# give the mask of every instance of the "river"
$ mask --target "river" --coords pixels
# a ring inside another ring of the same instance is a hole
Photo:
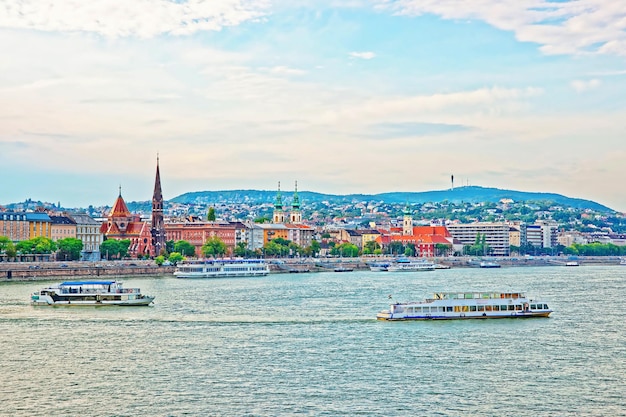
[[[413,273],[372,272],[273,274],[266,277],[213,280],[184,280],[171,277],[124,278],[126,287],[140,287],[144,293],[157,296],[152,307],[30,307],[28,295],[51,281],[0,283],[0,416],[464,416],[468,415],[545,416],[626,416],[625,384],[626,364],[626,266],[565,266],[489,269],[464,268]],[[452,321],[382,322],[374,320],[377,311],[388,308],[389,296],[398,301],[418,300],[443,291],[521,291],[546,299],[554,312],[550,318]]]

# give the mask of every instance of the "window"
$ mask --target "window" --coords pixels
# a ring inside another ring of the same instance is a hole
[[[507,311],[507,306],[505,305],[501,305],[500,308],[501,311]]]
[[[478,311],[483,311],[485,310],[485,306],[481,306],[483,305],[479,306],[478,307]]]
[[[522,309],[522,305],[515,305],[515,310],[517,311],[521,311]]]
[[[476,306],[470,306],[470,311],[471,311],[475,312],[477,308]]]
[[[514,305],[508,305],[508,311],[513,311],[515,307]]]
[[[530,304],[530,309],[532,310],[536,309],[536,305],[534,304]]]

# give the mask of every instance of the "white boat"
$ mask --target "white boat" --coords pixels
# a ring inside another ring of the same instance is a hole
[[[406,272],[427,271],[431,271],[435,270],[435,266],[433,263],[426,260],[410,260],[405,258],[401,258],[392,263],[388,266],[387,271],[392,272]]]
[[[178,265],[174,273],[177,278],[218,278],[239,277],[262,276],[268,275],[270,271],[269,266],[263,259],[210,259],[212,260],[193,261],[189,261]]]
[[[462,319],[518,318],[541,317],[548,317],[552,311],[548,306],[547,302],[539,300],[527,298],[524,293],[460,292],[445,292],[443,293],[435,293],[433,298],[417,302],[411,302],[397,303],[390,305],[390,309],[381,311],[376,316],[378,320],[394,321],[399,320],[429,320]]]
[[[569,261],[565,263],[565,266],[579,266],[579,263],[576,261]]]
[[[481,261],[479,265],[481,269],[482,268],[500,268],[501,266],[501,265],[495,262],[491,261]]]
[[[111,280],[106,281],[70,281],[52,285],[34,293],[31,296],[31,305],[56,306],[146,306],[152,303],[155,297],[142,294],[139,288],[123,288],[122,282]]]
[[[388,267],[390,266],[390,262],[374,262],[370,264],[369,263],[370,270],[376,272],[383,272],[388,271]]]
[[[626,258],[621,258],[620,261],[620,265],[626,265]]]

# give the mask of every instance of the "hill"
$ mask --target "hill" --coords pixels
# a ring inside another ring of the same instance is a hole
[[[579,209],[589,209],[601,212],[615,212],[608,207],[590,200],[567,197],[559,194],[527,192],[475,186],[467,186],[447,190],[420,192],[394,192],[375,194],[358,194],[340,195],[326,194],[307,191],[298,191],[300,198],[303,203],[321,202],[325,201],[336,204],[364,201],[379,201],[392,204],[407,203],[437,203],[444,202],[461,203],[498,202],[505,198],[518,202],[551,202],[557,205]],[[276,191],[253,190],[226,190],[222,191],[203,191],[186,193],[169,200],[169,202],[188,204],[245,203],[252,204],[273,203],[276,196]],[[293,192],[285,190],[281,192],[285,203],[289,205]]]

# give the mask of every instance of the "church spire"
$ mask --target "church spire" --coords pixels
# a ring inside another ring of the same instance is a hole
[[[300,202],[297,190],[297,181],[295,181],[295,189],[293,197],[291,213],[290,214],[290,219],[291,223],[298,224],[302,222],[302,215],[300,211]]]
[[[157,153],[157,161],[155,182],[152,203],[152,215],[151,230],[153,251],[152,255],[157,256],[162,254],[166,249],[166,241],[164,224],[163,211],[164,204],[161,187],[159,163],[159,158]]]
[[[275,202],[274,204],[273,223],[277,224],[284,223],[285,219],[285,215],[283,211],[283,205],[282,198],[280,190],[280,180],[278,183],[278,189]]]

